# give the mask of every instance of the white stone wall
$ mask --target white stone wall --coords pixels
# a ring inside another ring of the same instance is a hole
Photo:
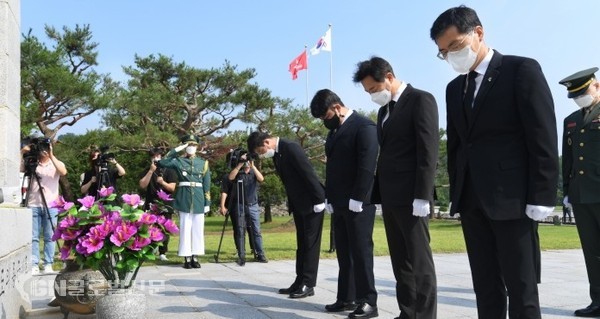
[[[19,152],[20,144],[20,41],[20,19],[19,0],[0,0],[0,125],[0,188],[10,187],[14,188],[20,186],[18,178],[20,156]],[[5,201],[12,199],[5,195]]]
[[[20,31],[20,0],[0,0],[0,189],[3,194],[3,202],[0,206],[0,268],[0,318],[22,318],[31,307],[31,288],[27,288],[31,281],[31,211],[17,206],[20,200],[19,169],[20,157],[19,153],[20,143],[20,44],[21,40]]]

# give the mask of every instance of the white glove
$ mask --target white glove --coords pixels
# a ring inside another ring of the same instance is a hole
[[[564,205],[571,210],[573,209],[572,206],[572,205],[569,201],[568,195],[564,197],[563,202]]]
[[[425,217],[429,215],[430,211],[430,206],[429,201],[421,199],[414,199],[412,206],[413,206],[413,215],[419,217]]]
[[[362,206],[363,202],[362,201],[358,201],[351,199],[349,201],[349,210],[353,211],[354,212],[362,212],[363,210]]]
[[[210,212],[210,206],[205,206],[204,209],[204,213],[206,213]]]
[[[188,143],[187,143],[180,145],[175,148],[175,151],[180,152],[185,149],[188,145]]]
[[[325,203],[321,203],[313,206],[313,210],[315,213],[319,213],[323,212],[323,211],[326,207]]]
[[[540,221],[544,220],[553,212],[554,208],[555,207],[550,207],[535,205],[531,205],[527,204],[526,207],[526,215],[530,218],[535,221]]]
[[[334,212],[333,207],[327,200],[325,202],[326,206],[325,210],[330,214],[332,214]]]

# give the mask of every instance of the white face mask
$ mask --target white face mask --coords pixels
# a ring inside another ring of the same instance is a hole
[[[383,106],[387,104],[391,101],[392,97],[392,93],[389,90],[385,89],[384,90],[377,92],[371,93],[371,100],[375,103],[381,106]]]
[[[274,156],[275,152],[275,150],[273,149],[269,149],[265,152],[267,153],[261,154],[258,156],[261,158],[270,158]]]
[[[573,99],[576,104],[581,108],[583,108],[591,106],[594,100],[594,98],[592,95],[588,94],[584,94]]]
[[[452,67],[455,71],[461,74],[465,74],[469,72],[470,68],[474,65],[477,59],[477,54],[479,50],[475,51],[471,50],[471,46],[470,44],[457,51],[447,53],[446,60]]]
[[[198,146],[187,146],[185,150],[185,152],[189,155],[194,155],[196,153],[197,147]]]

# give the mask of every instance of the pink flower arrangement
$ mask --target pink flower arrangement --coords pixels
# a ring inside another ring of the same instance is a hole
[[[173,221],[156,214],[153,207],[148,213],[139,208],[141,201],[140,196],[136,194],[126,194],[121,197],[123,204],[119,206],[115,203],[116,195],[112,187],[98,190],[99,199],[89,196],[76,200],[81,204],[78,208],[73,202],[67,202],[61,197],[55,201],[50,206],[59,209],[59,220],[52,240],[64,240],[60,251],[62,260],[66,260],[74,257],[76,262],[100,271],[113,286],[119,288],[127,288],[131,286],[142,263],[147,260],[155,260],[154,250],[161,245],[166,235],[174,235],[180,231]],[[167,193],[157,195],[160,200],[167,201],[172,200]]]

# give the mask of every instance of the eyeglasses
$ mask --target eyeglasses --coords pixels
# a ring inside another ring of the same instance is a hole
[[[454,52],[458,51],[466,46],[467,45],[463,45],[464,42],[466,38],[468,38],[474,34],[474,30],[471,30],[468,34],[463,37],[458,43],[454,43],[449,47],[447,51],[439,51],[436,56],[441,60],[445,60],[446,59],[449,52]]]

